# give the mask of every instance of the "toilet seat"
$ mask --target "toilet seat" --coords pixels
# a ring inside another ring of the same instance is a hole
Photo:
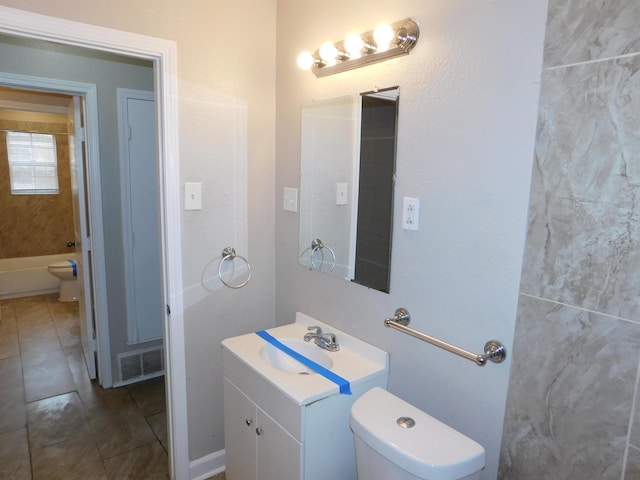
[[[73,268],[72,264],[68,261],[63,261],[59,262],[55,262],[51,264],[49,264],[48,269],[51,271],[71,271]]]

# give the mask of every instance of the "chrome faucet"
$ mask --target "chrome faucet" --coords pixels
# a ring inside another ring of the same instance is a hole
[[[336,338],[335,334],[331,333],[323,333],[321,327],[317,326],[312,326],[307,329],[316,331],[313,333],[308,333],[304,335],[304,341],[308,342],[312,339],[314,339],[314,343],[318,346],[329,351],[335,352],[339,350],[339,345]]]

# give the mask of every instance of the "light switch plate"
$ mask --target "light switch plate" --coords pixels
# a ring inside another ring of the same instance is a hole
[[[336,184],[336,205],[348,205],[348,183],[343,183],[341,182]]]
[[[184,205],[185,210],[202,210],[202,204],[201,183],[185,183],[184,192],[185,196],[184,201]]]
[[[294,188],[285,187],[283,197],[283,208],[285,211],[296,212],[298,211],[298,189]]]

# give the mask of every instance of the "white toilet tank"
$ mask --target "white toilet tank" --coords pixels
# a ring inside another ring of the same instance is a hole
[[[367,392],[354,402],[351,410],[350,425],[354,435],[358,476],[358,480],[474,480],[480,478],[480,473],[485,464],[485,451],[481,445],[457,431],[383,389],[376,387]]]

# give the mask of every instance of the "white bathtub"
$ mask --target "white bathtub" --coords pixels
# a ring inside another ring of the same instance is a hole
[[[47,270],[49,264],[56,262],[64,261],[74,257],[74,253],[64,254],[31,257],[24,257],[4,259],[0,259],[0,300],[5,299],[39,295],[57,292],[59,291],[59,279],[49,273]]]

